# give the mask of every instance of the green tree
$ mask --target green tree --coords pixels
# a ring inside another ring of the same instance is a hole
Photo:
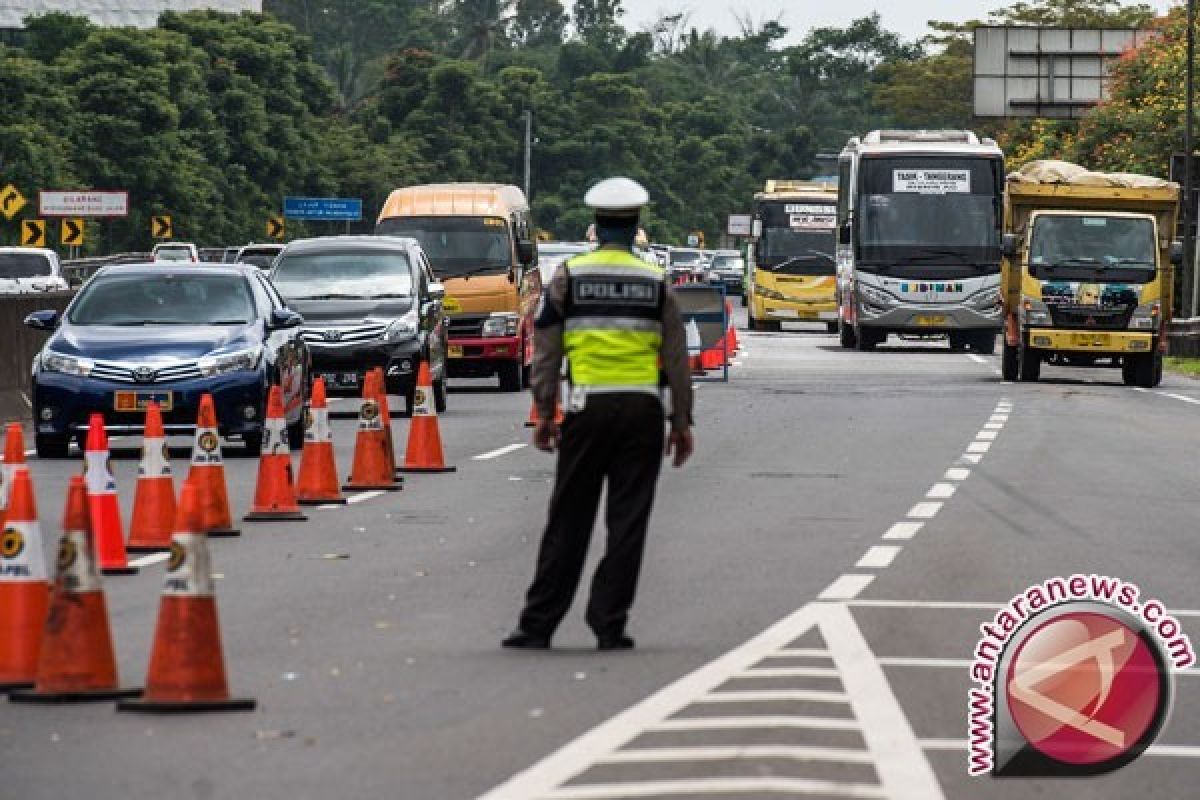
[[[593,46],[603,48],[617,46],[625,38],[625,32],[620,23],[620,17],[624,15],[623,0],[574,0],[572,19],[577,33],[584,41]]]
[[[525,47],[547,47],[561,45],[569,19],[560,0],[517,0],[511,26],[511,34],[515,42]]]

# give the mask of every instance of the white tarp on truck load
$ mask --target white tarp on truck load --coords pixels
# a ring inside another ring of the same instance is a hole
[[[1039,160],[1030,162],[1020,169],[1008,175],[1008,181],[1016,183],[1051,184],[1121,188],[1163,188],[1173,185],[1169,181],[1155,177],[1130,173],[1111,173],[1093,172],[1079,165],[1064,161],[1054,160]]]

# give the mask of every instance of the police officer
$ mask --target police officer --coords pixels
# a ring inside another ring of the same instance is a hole
[[[635,593],[654,494],[664,452],[664,414],[660,391],[660,365],[671,391],[672,411],[665,452],[674,456],[674,467],[681,467],[694,450],[691,426],[692,393],[684,325],[662,269],[633,255],[640,211],[650,200],[645,188],[625,177],[598,182],[587,194],[584,202],[595,210],[598,250],[565,261],[547,287],[536,322],[533,393],[539,419],[534,436],[538,449],[558,452],[556,479],[533,580],[516,630],[502,643],[506,648],[545,649],[573,601],[582,573],[602,489],[607,481],[607,550],[593,577],[586,617],[601,650],[631,649],[634,645],[625,628]],[[555,423],[563,355],[568,361],[568,394],[562,428]]]

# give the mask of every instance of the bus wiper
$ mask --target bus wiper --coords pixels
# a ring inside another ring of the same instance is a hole
[[[490,271],[501,272],[506,271],[507,267],[498,265],[485,265],[461,272],[446,275],[445,278],[467,278]]]
[[[1062,259],[1057,261],[1042,265],[1046,267],[1052,268],[1072,266],[1088,266],[1101,267],[1102,265],[1096,258],[1088,257],[1073,257]]]
[[[916,258],[929,257],[951,257],[963,259],[963,254],[961,250],[948,248],[920,248],[911,256]]]
[[[1143,258],[1113,258],[1108,262],[1112,264],[1142,266],[1152,267],[1156,266],[1156,262],[1152,260],[1148,260]]]

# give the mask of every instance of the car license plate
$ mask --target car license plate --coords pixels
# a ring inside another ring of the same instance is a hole
[[[359,375],[355,372],[341,372],[339,373],[322,373],[321,377],[325,380],[326,384],[334,387],[349,388],[356,388],[359,384]]]
[[[1108,346],[1110,342],[1110,337],[1106,334],[1074,334],[1074,345],[1082,347],[1101,347]]]
[[[173,395],[171,391],[148,392],[134,391],[117,391],[114,397],[114,409],[118,412],[134,413],[145,412],[150,402],[157,402],[162,412],[170,412],[173,408]]]
[[[944,325],[946,322],[946,317],[942,315],[918,315],[915,319],[917,326],[931,327]]]
[[[463,358],[464,354],[463,347],[460,345],[449,345],[447,354],[449,358]]]

